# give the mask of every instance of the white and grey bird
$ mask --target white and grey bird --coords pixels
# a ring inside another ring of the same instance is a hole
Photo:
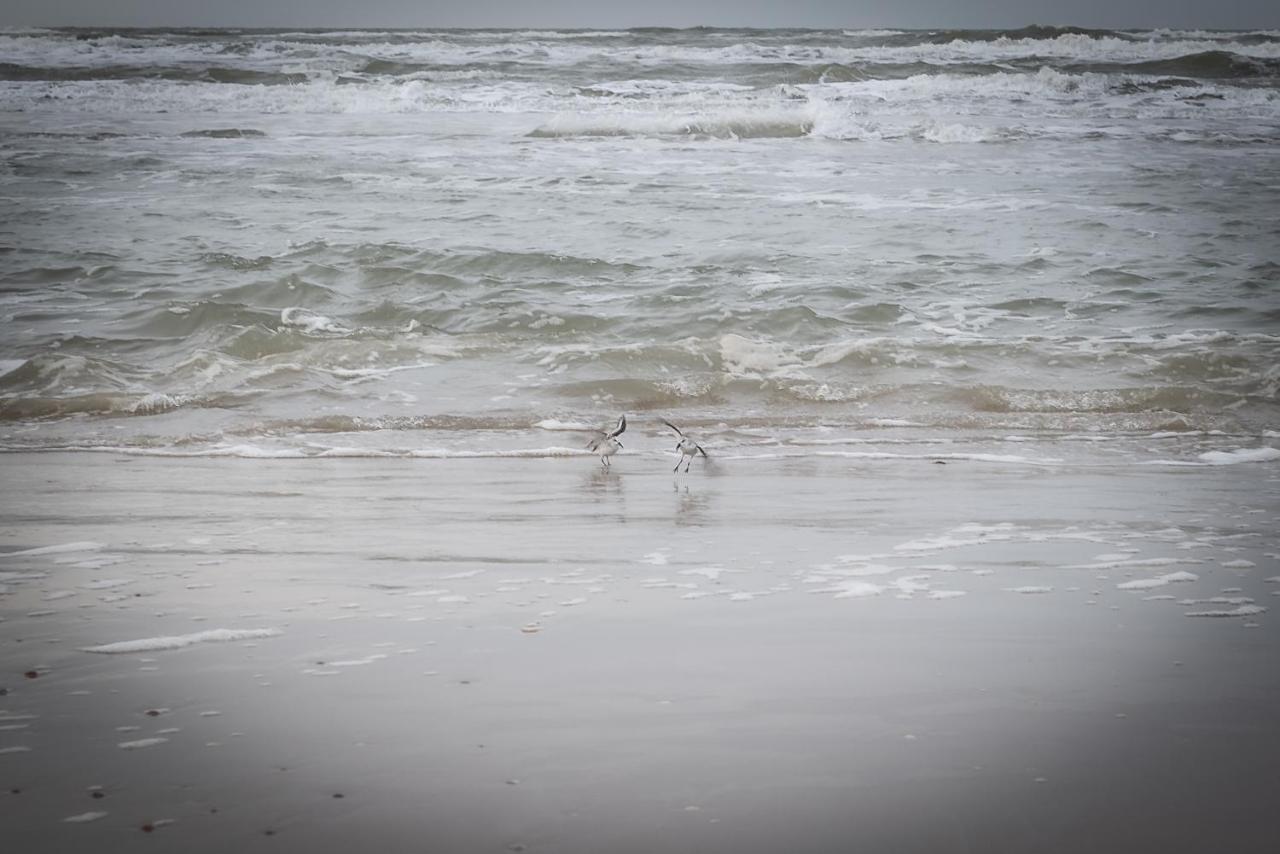
[[[601,431],[598,437],[592,440],[588,446],[588,449],[599,454],[601,458],[602,465],[607,468],[611,465],[609,458],[623,447],[622,443],[616,438],[626,430],[627,424],[625,414],[620,417],[613,431],[606,433]]]
[[[678,436],[679,440],[676,449],[681,455],[673,471],[677,471],[683,462],[685,465],[685,472],[687,473],[694,457],[700,454],[706,459],[710,459],[705,450],[673,424],[664,419],[659,419]]]

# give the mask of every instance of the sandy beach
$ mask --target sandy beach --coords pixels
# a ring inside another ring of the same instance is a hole
[[[1124,30],[1077,9],[1073,21],[1007,20],[951,3],[921,30],[836,3],[822,23],[777,3],[759,28],[746,4],[692,27],[630,3],[625,26],[498,2],[498,28],[448,28],[430,3],[385,19],[353,6],[334,30],[310,3],[259,29],[210,6],[187,28],[170,0],[142,29],[120,25],[124,10],[95,8],[66,27],[0,19],[0,850],[5,854],[259,854],[510,854],[1269,854],[1280,849],[1280,599],[1280,33],[1268,16],[1124,11]],[[586,448],[627,418],[609,469]],[[672,473],[683,434],[709,454]]]
[[[718,851],[1270,851],[1276,834],[1272,809],[1280,751],[1277,625],[1268,608],[1279,590],[1276,465],[1033,467],[978,461],[806,459],[719,463],[676,476],[640,454],[619,454],[610,473],[592,459],[256,460],[43,453],[0,456],[0,659],[0,835],[9,851],[311,851],[585,852]]]

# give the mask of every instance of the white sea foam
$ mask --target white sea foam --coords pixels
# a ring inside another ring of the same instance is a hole
[[[145,415],[151,415],[169,411],[179,408],[192,400],[189,396],[158,393],[150,393],[130,404],[129,411],[136,414]]]
[[[534,426],[540,429],[551,431],[590,432],[596,429],[594,426],[581,421],[567,421],[551,418],[538,421]]]
[[[1129,590],[1149,589],[1163,586],[1172,583],[1199,581],[1199,576],[1189,572],[1180,571],[1151,578],[1133,580],[1116,584],[1118,589]]]
[[[736,334],[725,334],[720,339],[720,356],[726,371],[731,374],[775,376],[783,374],[793,374],[801,363],[800,358],[783,345],[772,342],[752,340]]]
[[[202,643],[242,641],[274,637],[281,635],[282,631],[275,629],[214,629],[186,635],[153,637],[83,648],[81,651],[104,654],[125,654],[145,652],[174,650]]]
[[[125,750],[133,750],[144,749],[168,742],[168,738],[158,736],[154,737],[118,743],[118,747]]]
[[[834,584],[830,578],[809,578],[805,582],[818,581],[828,584],[808,591],[811,593],[827,593],[838,599],[871,597],[881,594],[886,588],[882,585],[854,579],[836,580]]]
[[[978,523],[969,523],[955,528],[945,534],[935,537],[916,540],[894,545],[895,552],[924,552],[944,550],[971,545],[1013,541],[1026,536],[1025,532],[1020,531],[1011,523],[1001,523],[994,525],[985,525]]]
[[[1267,462],[1280,459],[1280,449],[1269,447],[1262,447],[1258,448],[1244,448],[1227,451],[1213,451],[1200,454],[1198,458],[1204,462],[1213,465],[1230,465],[1254,462]]]
[[[353,331],[330,318],[301,307],[288,307],[281,311],[280,322],[285,326],[298,328],[308,333],[348,334]]]
[[[1244,604],[1235,608],[1229,609],[1217,609],[1198,611],[1186,612],[1184,616],[1193,617],[1218,617],[1225,618],[1257,615],[1267,611],[1267,607],[1250,604]]]

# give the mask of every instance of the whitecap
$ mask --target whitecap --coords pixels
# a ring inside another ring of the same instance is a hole
[[[285,326],[298,328],[308,333],[319,333],[346,334],[352,331],[326,316],[317,313],[305,308],[296,306],[284,308],[281,312],[280,322]]]
[[[1198,458],[1204,462],[1213,465],[1230,465],[1253,462],[1267,462],[1280,459],[1280,449],[1264,446],[1257,448],[1244,448],[1227,451],[1213,451],[1200,454]]]

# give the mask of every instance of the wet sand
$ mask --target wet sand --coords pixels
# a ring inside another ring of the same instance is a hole
[[[0,785],[0,835],[9,851],[132,851],[149,842],[189,852],[400,850],[464,852],[839,851],[1270,851],[1278,832],[1273,806],[1280,756],[1280,636],[1272,607],[1280,590],[1280,470],[1273,461],[1229,466],[1035,467],[976,461],[848,460],[727,462],[675,476],[653,459],[621,454],[606,473],[592,459],[324,460],[177,459],[49,453],[0,456]],[[133,652],[83,650],[134,640]]]

